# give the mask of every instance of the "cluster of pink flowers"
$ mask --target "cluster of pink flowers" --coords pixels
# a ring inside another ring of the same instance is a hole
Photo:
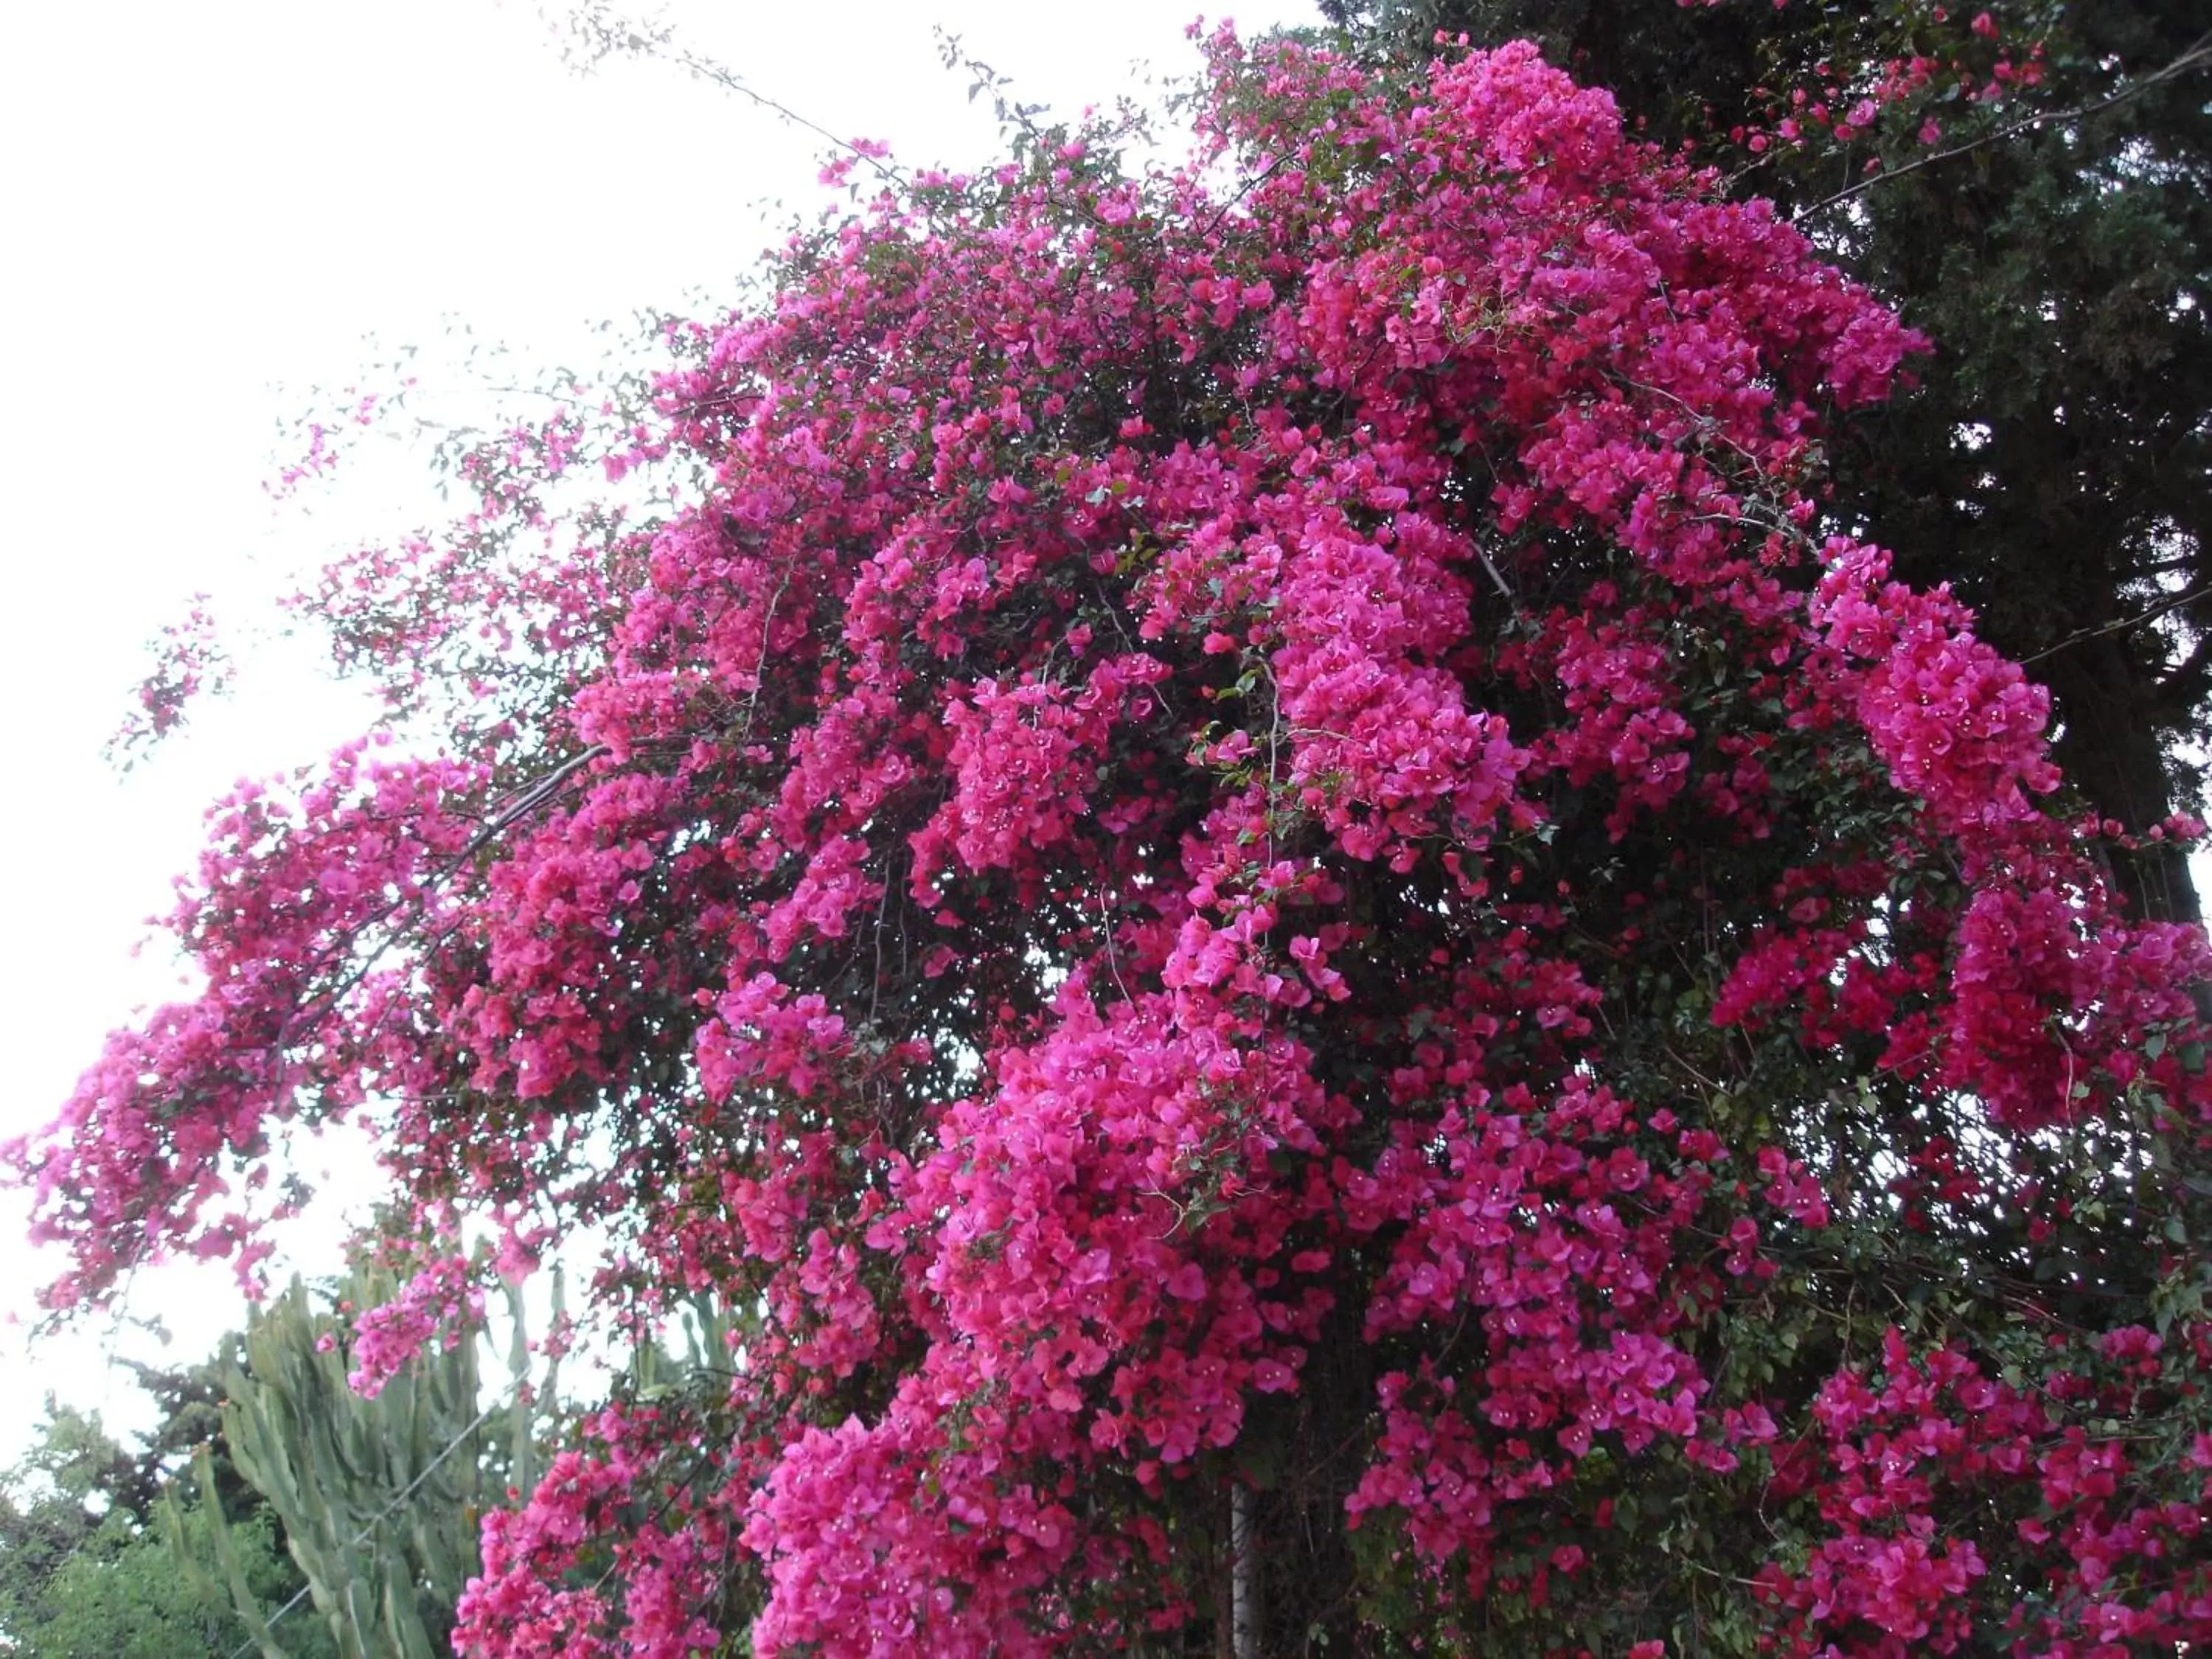
[[[2119,1328],[2100,1341],[2103,1379],[2059,1370],[2032,1397],[1951,1349],[1915,1354],[1894,1329],[1883,1340],[1881,1387],[1856,1370],[1836,1375],[1813,1405],[1815,1435],[1782,1480],[1814,1492],[1832,1534],[1820,1541],[1799,1574],[1773,1564],[1761,1572],[1762,1593],[1790,1613],[1784,1652],[1889,1656],[1957,1651],[1975,1635],[1966,1591],[1990,1569],[1973,1541],[1941,1537],[1929,1518],[1942,1492],[1966,1491],[1996,1504],[2023,1486],[2033,1495],[2033,1510],[2014,1522],[2005,1570],[2039,1577],[2040,1611],[2016,1608],[2011,1627],[2015,1650],[2083,1659],[2172,1650],[2200,1638],[2212,1595],[2185,1566],[2205,1528],[2205,1501],[2212,1496],[2212,1438],[2175,1449],[2182,1495],[2160,1501],[2140,1450],[2106,1413],[2140,1404],[2139,1391],[2176,1383],[2179,1371],[2160,1363],[2161,1339],[2142,1328]],[[2116,1579],[2124,1560],[2136,1594],[2129,1594]],[[2110,1374],[2130,1369],[2138,1374],[2130,1384]]]
[[[122,757],[155,744],[185,722],[191,703],[202,696],[227,690],[234,665],[221,642],[207,593],[194,594],[183,617],[162,628],[155,646],[155,667],[138,688],[136,707],[108,742],[110,756]]]
[[[463,1340],[465,1332],[482,1323],[484,1297],[472,1263],[464,1255],[436,1259],[411,1277],[391,1302],[362,1311],[353,1325],[351,1354],[356,1364],[347,1381],[362,1396],[374,1398],[392,1377],[411,1363],[442,1329],[448,1344]]]
[[[1853,75],[1839,72],[1838,65],[1857,60],[1845,51],[1803,66],[1777,85],[1762,86],[1753,94],[1762,118],[1732,128],[1727,137],[1754,157],[1780,149],[1823,156],[1846,155],[1887,122],[1898,131],[1911,131],[1914,144],[1931,147],[1945,141],[1947,106],[1996,105],[2044,82],[2046,58],[2045,45],[2032,31],[2045,25],[2031,8],[2009,5],[1969,11],[1936,4],[1899,9],[1887,40],[1876,33],[1874,51]],[[1879,172],[1882,158],[1862,151],[1861,172]],[[1701,0],[1709,8],[1725,0]]]
[[[717,1650],[720,1634],[702,1612],[716,1592],[719,1565],[731,1546],[732,1519],[725,1510],[655,1478],[663,1438],[679,1425],[650,1407],[600,1411],[586,1426],[592,1449],[560,1452],[520,1509],[487,1515],[482,1540],[484,1572],[462,1596],[455,1636],[456,1650],[501,1659],[560,1654],[600,1659],[623,1653],[641,1659],[680,1659]],[[608,1570],[578,1582],[579,1569],[604,1559],[623,1581],[619,1598],[607,1593]],[[641,1503],[653,1505],[652,1519],[630,1519]]]

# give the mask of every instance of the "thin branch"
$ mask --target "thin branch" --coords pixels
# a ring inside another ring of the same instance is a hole
[[[529,814],[553,795],[567,780],[577,771],[609,751],[604,744],[593,744],[550,772],[509,796],[461,853],[459,859],[465,861],[519,819]]]
[[[895,164],[849,139],[843,138],[774,98],[755,89],[726,66],[680,47],[668,59],[694,76],[735,94],[823,139],[842,150],[867,164],[884,181],[902,187],[906,181],[904,173]]]
[[[567,14],[566,28],[572,40],[581,40],[585,54],[579,64],[574,48],[564,49],[563,55],[579,72],[588,71],[599,60],[617,54],[660,59],[737,95],[818,137],[871,167],[885,182],[902,186],[906,179],[900,169],[854,141],[841,137],[775,99],[754,88],[732,69],[678,42],[672,26],[658,21],[647,22],[624,13],[609,0],[592,0]]]
[[[774,622],[782,598],[790,583],[795,561],[785,563],[763,617],[763,641],[745,708],[744,728],[739,744],[740,750],[751,748],[755,720],[771,653]]]
[[[2203,38],[2170,64],[2102,99],[2069,109],[2037,113],[1996,129],[1969,142],[1918,157],[1904,165],[1872,174],[1793,214],[1791,223],[1801,223],[1882,183],[2055,122],[2069,122],[2085,118],[2134,98],[2163,82],[2212,64],[2212,34]]]
[[[1516,594],[1492,558],[1488,551],[1477,544],[1475,549],[1478,558],[1500,594],[1518,616],[1518,602]]]
[[[1248,179],[1235,193],[1224,201],[1205,226],[1199,239],[1200,245],[1209,244],[1212,233],[1232,210],[1287,162],[1291,157],[1286,153],[1275,157]]]
[[[2212,678],[2212,632],[2200,636],[2195,646],[2181,661],[2154,681],[2158,695],[2169,708],[2190,708],[2202,699]]]
[[[2049,647],[2018,660],[2025,666],[2044,659],[2089,640],[2130,632],[2175,611],[2212,595],[2212,584],[2183,592],[2137,614],[2094,628],[2080,629],[2063,637]]]
[[[1102,882],[1097,894],[1101,919],[1101,931],[1110,972],[1125,1003],[1133,1006],[1134,1000],[1121,973],[1113,921],[1109,908],[1104,885]]]

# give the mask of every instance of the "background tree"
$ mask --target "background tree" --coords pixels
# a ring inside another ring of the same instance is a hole
[[[248,1624],[216,1583],[218,1516],[207,1504],[210,1484],[220,1489],[239,1578],[252,1609],[264,1617],[301,1585],[298,1571],[286,1558],[276,1517],[237,1478],[219,1441],[195,1474],[190,1449],[220,1425],[210,1419],[213,1380],[224,1361],[222,1356],[199,1366],[173,1370],[142,1368],[142,1381],[165,1411],[164,1421],[143,1448],[134,1451],[109,1437],[97,1420],[64,1407],[52,1407],[38,1445],[0,1480],[0,1650],[33,1659],[115,1655],[119,1659],[199,1659],[234,1650],[248,1641]],[[309,1632],[294,1654],[307,1659],[334,1651]],[[164,1536],[162,1488],[173,1480],[182,1486],[171,1502],[171,1535]]]
[[[1322,11],[1382,50],[1425,54],[1439,33],[1489,45],[1528,34],[1582,81],[1612,90],[1641,133],[1721,168],[1738,195],[1768,197],[1935,343],[1915,389],[1834,432],[1835,522],[1889,546],[1901,575],[1923,586],[1947,581],[1977,612],[1980,632],[2052,690],[2058,758],[2089,808],[2136,831],[2203,804],[2202,761],[2212,708],[2212,40],[2201,7],[2165,0],[1999,0],[1985,9],[1903,0],[1841,4],[1553,0],[1323,0]],[[2195,920],[2198,903],[2182,854],[2165,843],[2121,858],[2128,890],[2147,915]]]
[[[1112,1646],[1178,1652],[2159,1653],[2210,1638],[2207,1074],[2191,992],[2212,970],[2203,931],[2128,912],[2105,860],[2164,844],[2051,812],[2045,696],[1868,539],[1832,533],[1824,431],[1887,393],[1924,344],[1767,210],[1624,136],[1613,106],[1516,46],[1412,73],[1292,40],[1251,53],[1217,36],[1187,162],[1129,177],[1110,123],[1053,129],[1014,109],[1012,155],[976,175],[907,175],[863,150],[829,169],[872,193],[779,252],[756,307],[668,330],[650,415],[561,413],[467,449],[460,524],[339,562],[307,605],[387,694],[393,725],[309,775],[231,797],[174,922],[210,990],[117,1036],[51,1133],[18,1152],[46,1233],[75,1249],[67,1307],[162,1247],[253,1255],[252,1194],[278,1123],[365,1118],[422,1227],[463,1209],[497,1228],[502,1264],[590,1243],[589,1318],[633,1333],[697,1296],[739,1313],[724,1389],[619,1392],[485,1534],[455,1633],[469,1650],[1009,1654]],[[436,1255],[354,1327],[353,1377],[370,1390],[473,1315],[485,1267]],[[577,479],[644,479],[625,518]]]

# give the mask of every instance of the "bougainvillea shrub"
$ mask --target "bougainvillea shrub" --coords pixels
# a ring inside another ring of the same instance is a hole
[[[253,1256],[264,1155],[280,1125],[358,1116],[422,1213],[488,1218],[510,1272],[587,1232],[608,1243],[592,1299],[609,1329],[709,1296],[738,1332],[723,1372],[594,1407],[538,1487],[489,1520],[459,1640],[477,1654],[1024,1654],[1070,1651],[2163,1655],[2212,1636],[2203,1230],[2210,1224],[2201,932],[2130,919],[2107,891],[2112,827],[2075,819],[2045,752],[2046,697],[1945,592],[1909,590],[1822,480],[1821,433],[1883,398],[1927,348],[1767,211],[1625,137],[1613,105],[1512,46],[1398,82],[1296,41],[1249,52],[1216,36],[1197,152],[1181,170],[1125,175],[1106,127],[1023,131],[1009,161],[973,176],[909,176],[776,256],[763,304],[681,328],[650,419],[517,429],[463,466],[480,504],[453,533],[342,561],[309,600],[354,665],[384,677],[404,744],[350,748],[306,781],[231,799],[174,921],[208,989],[116,1039],[55,1127],[16,1152],[82,1302],[163,1251]],[[552,475],[589,463],[679,480],[678,504],[651,521],[552,511]],[[374,1329],[379,1376],[469,1301],[449,1254]]]

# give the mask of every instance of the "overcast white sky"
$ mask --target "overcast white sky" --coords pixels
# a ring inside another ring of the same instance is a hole
[[[315,386],[351,381],[368,356],[362,337],[435,347],[450,316],[539,362],[573,356],[588,323],[726,287],[794,208],[812,211],[819,143],[743,102],[651,64],[613,64],[583,80],[561,68],[529,6],[492,0],[128,1],[15,9],[0,69],[0,453],[9,562],[0,706],[15,711],[0,772],[0,866],[10,892],[0,934],[0,1137],[47,1118],[110,1028],[173,988],[155,952],[134,963],[129,951],[197,848],[199,809],[233,779],[313,759],[362,725],[359,706],[282,648],[248,663],[234,702],[203,710],[192,733],[122,781],[99,757],[143,669],[142,643],[198,589],[240,618],[374,503],[356,491],[312,518],[273,509],[260,491],[283,417]],[[939,65],[930,30],[940,22],[1015,81],[1019,97],[1069,112],[1133,88],[1133,62],[1180,75],[1196,62],[1182,33],[1200,0],[1134,0],[1064,8],[1012,0],[852,0],[823,9],[754,0],[687,0],[670,15],[754,85],[838,134],[887,139],[904,161],[973,164],[994,153],[991,118]],[[26,1353],[20,1328],[0,1328],[0,1463],[14,1458],[47,1389],[135,1421],[101,1376],[108,1352],[160,1356],[149,1338],[112,1321]],[[127,1309],[177,1330],[168,1360],[192,1361],[243,1315],[225,1273],[175,1270],[143,1280]],[[0,1206],[0,1317],[25,1312],[46,1266],[21,1244],[19,1211]],[[1228,9],[1247,32],[1314,20],[1310,0],[1247,0]]]

